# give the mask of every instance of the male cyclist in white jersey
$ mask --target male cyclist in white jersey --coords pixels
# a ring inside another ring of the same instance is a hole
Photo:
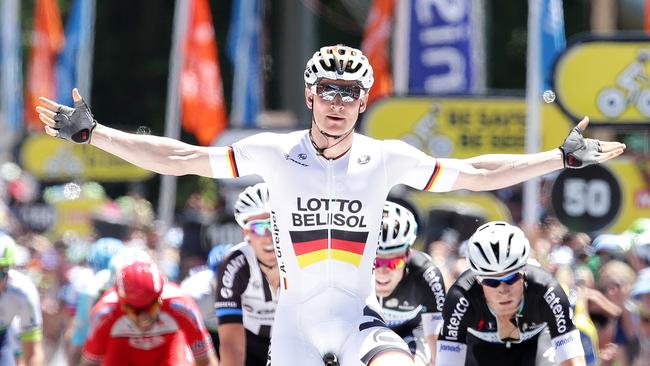
[[[227,147],[205,147],[189,145],[176,140],[148,135],[129,134],[97,123],[78,91],[73,89],[74,109],[41,97],[37,110],[48,134],[77,143],[89,143],[143,168],[162,174],[180,175],[193,174],[217,178],[228,178],[257,174],[267,182],[270,192],[272,231],[280,273],[280,295],[273,329],[270,356],[274,365],[320,365],[325,354],[334,354],[341,365],[412,365],[412,356],[403,340],[384,325],[374,291],[373,268],[384,201],[392,186],[403,184],[426,191],[439,192],[463,189],[478,191],[500,189],[566,167],[575,168],[608,160],[623,153],[625,145],[617,142],[601,142],[583,137],[582,132],[588,124],[587,118],[573,129],[560,148],[534,154],[488,155],[467,159],[435,159],[401,141],[391,140],[381,141],[353,132],[359,116],[365,111],[369,92],[374,80],[371,65],[359,50],[341,45],[322,48],[311,57],[304,72],[306,106],[313,111],[310,129],[283,134],[263,133],[238,141]]]
[[[16,364],[16,354],[17,346],[14,338],[16,329],[23,355],[24,365],[28,366],[37,365],[43,365],[45,361],[42,346],[42,320],[39,295],[35,286],[27,276],[11,268],[15,263],[15,251],[16,245],[13,239],[8,234],[0,233],[0,366],[11,366]],[[12,322],[17,319],[19,327],[13,328]]]
[[[497,221],[481,225],[468,241],[468,261],[470,268],[459,277],[449,290],[443,308],[443,323],[437,346],[436,366],[454,366],[458,365],[547,366],[555,365],[572,366],[586,365],[580,334],[573,321],[573,312],[566,294],[551,274],[537,265],[529,264],[528,259],[531,251],[529,242],[520,229],[505,222]]]
[[[405,340],[413,354],[416,366],[433,365],[432,358],[435,354],[437,335],[442,324],[442,309],[445,299],[445,285],[441,272],[434,264],[430,256],[420,251],[411,248],[416,239],[417,223],[412,212],[406,208],[393,202],[387,201],[384,206],[383,217],[377,257],[375,261],[376,293],[382,308],[382,316],[388,326]]]

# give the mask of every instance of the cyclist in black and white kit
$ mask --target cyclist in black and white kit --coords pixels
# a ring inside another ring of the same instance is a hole
[[[269,195],[266,183],[259,183],[244,190],[239,196],[235,206],[235,219],[242,228],[244,242],[234,246],[222,261],[217,272],[216,313],[218,320],[218,332],[220,343],[220,366],[251,366],[266,365],[271,331],[276,307],[279,282],[279,276],[271,234]]]
[[[440,366],[473,365],[586,365],[579,332],[573,322],[573,313],[568,299],[564,291],[550,273],[538,266],[529,263],[530,244],[520,229],[507,223],[496,221],[480,226],[468,241],[468,262],[471,268],[463,273],[448,291],[443,311],[444,321],[438,342],[436,364]]]
[[[435,350],[437,335],[442,324],[442,309],[445,299],[445,286],[441,272],[433,263],[427,254],[410,248],[416,239],[417,223],[411,211],[398,204],[388,201],[384,205],[382,228],[375,263],[375,290],[382,309],[382,315],[387,325],[405,341],[414,357],[415,365],[420,366],[432,364],[432,354]]]

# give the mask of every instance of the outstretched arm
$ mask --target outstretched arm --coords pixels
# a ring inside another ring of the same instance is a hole
[[[563,147],[543,152],[531,154],[497,154],[483,155],[461,160],[456,163],[460,171],[457,179],[452,189],[468,189],[474,191],[483,191],[504,188],[557,170],[566,166],[576,168],[595,163],[602,163],[624,153],[625,145],[619,142],[611,142],[586,139],[581,134],[588,125],[590,121],[585,117],[571,133],[564,143]],[[443,164],[445,159],[440,159]]]
[[[89,129],[87,142],[107,152],[117,156],[137,166],[160,174],[175,175],[195,174],[209,177],[213,176],[208,153],[213,149],[221,148],[195,146],[169,138],[147,135],[129,134],[97,123]],[[70,132],[74,133],[78,131],[65,130],[67,126],[62,126],[61,120],[56,115],[68,108],[46,98],[39,98],[41,106],[36,107],[41,120],[45,125],[45,130],[49,135],[57,137],[66,137],[64,133]],[[82,102],[82,98],[77,89],[73,89],[72,93],[75,104]],[[76,115],[65,119],[67,121],[77,122]],[[81,119],[87,116],[92,117],[89,110]]]

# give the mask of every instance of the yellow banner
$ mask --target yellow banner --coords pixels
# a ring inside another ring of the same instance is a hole
[[[365,134],[378,139],[400,139],[435,157],[466,158],[488,153],[525,153],[525,132],[526,104],[523,98],[389,98],[376,103],[365,118],[363,128]],[[559,146],[572,126],[571,122],[560,112],[556,105],[542,105],[542,121],[540,129],[543,151]]]
[[[566,113],[574,119],[579,119],[588,115],[593,123],[640,124],[648,124],[650,120],[650,80],[648,72],[650,71],[650,40],[618,40],[597,39],[575,44],[567,49],[558,60],[554,76],[554,87],[559,103]]]
[[[94,230],[92,219],[96,211],[105,201],[104,199],[92,199],[80,198],[73,200],[65,200],[54,204],[56,212],[56,220],[49,232],[54,238],[61,238],[66,232],[71,231],[77,233],[81,238],[93,234]]]
[[[23,167],[38,178],[45,180],[56,180],[76,178],[99,181],[140,181],[151,177],[153,173],[135,166],[123,160],[90,145],[78,145],[42,134],[33,134],[26,139],[21,148],[21,158]]]

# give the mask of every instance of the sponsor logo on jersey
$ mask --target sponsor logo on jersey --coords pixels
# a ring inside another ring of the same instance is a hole
[[[400,301],[396,298],[391,298],[391,299],[385,302],[384,305],[387,307],[393,307],[393,308],[398,306],[399,302]]]
[[[563,308],[561,303],[560,305],[560,297],[554,293],[554,287],[550,287],[543,296],[550,308],[555,317],[556,326],[559,333],[564,333],[567,329],[567,322],[565,314]]]
[[[409,310],[397,310],[382,308],[382,316],[386,323],[390,328],[394,328],[410,321],[419,317],[422,310],[422,306],[420,305],[416,307]]]
[[[190,348],[194,354],[200,354],[208,350],[209,346],[206,340],[197,340],[190,345]]]
[[[295,159],[288,154],[285,154],[285,160],[290,161],[294,163],[304,167],[308,167],[309,165]],[[304,160],[299,156],[298,158],[302,160]],[[305,155],[303,154],[302,154],[300,155]],[[305,157],[306,159],[306,156]]]
[[[306,198],[298,197],[296,204],[296,212],[292,212],[292,223],[294,227],[311,227],[329,225],[334,225],[338,227],[359,228],[366,228],[365,216],[358,214],[362,209],[362,204],[360,200],[335,199],[317,198]]]
[[[158,347],[165,343],[164,337],[160,336],[147,336],[143,337],[130,337],[128,342],[130,346],[137,349],[146,350],[150,350],[154,348]]]
[[[555,348],[559,348],[560,347],[574,342],[574,337],[570,335],[569,337],[560,339],[555,341]]]
[[[282,251],[280,244],[280,238],[279,227],[277,223],[277,215],[275,211],[271,211],[272,231],[272,236],[279,269],[282,273],[286,275],[286,268]],[[283,277],[284,286],[287,290],[286,277]]]
[[[446,338],[450,340],[458,340],[458,333],[459,327],[463,317],[468,309],[469,305],[469,301],[464,297],[460,297],[453,310],[452,314],[446,327],[447,329],[447,334]]]
[[[301,231],[290,231],[290,235],[294,251],[300,267],[303,268],[320,261],[327,260],[331,255],[331,259],[342,261],[358,267],[360,263],[365,246],[368,234],[367,232],[354,232],[338,230],[333,230],[321,229],[323,230]],[[328,249],[328,237],[332,246]]]
[[[368,155],[363,155],[358,158],[358,164],[361,165],[367,164],[370,160],[370,156]]]
[[[423,277],[429,286],[435,297],[437,311],[442,311],[445,299],[445,290],[441,283],[441,277],[436,274],[435,267],[428,267],[423,274]]]
[[[218,301],[216,302],[215,303],[215,308],[237,308],[238,306],[238,304],[234,301]]]
[[[440,351],[454,352],[457,353],[461,352],[461,347],[459,344],[455,345],[441,344],[440,347]]]
[[[232,296],[232,290],[236,273],[243,267],[246,262],[246,257],[242,254],[243,255],[238,255],[227,263],[221,282],[223,285],[220,292],[221,296],[225,298],[228,298]]]

